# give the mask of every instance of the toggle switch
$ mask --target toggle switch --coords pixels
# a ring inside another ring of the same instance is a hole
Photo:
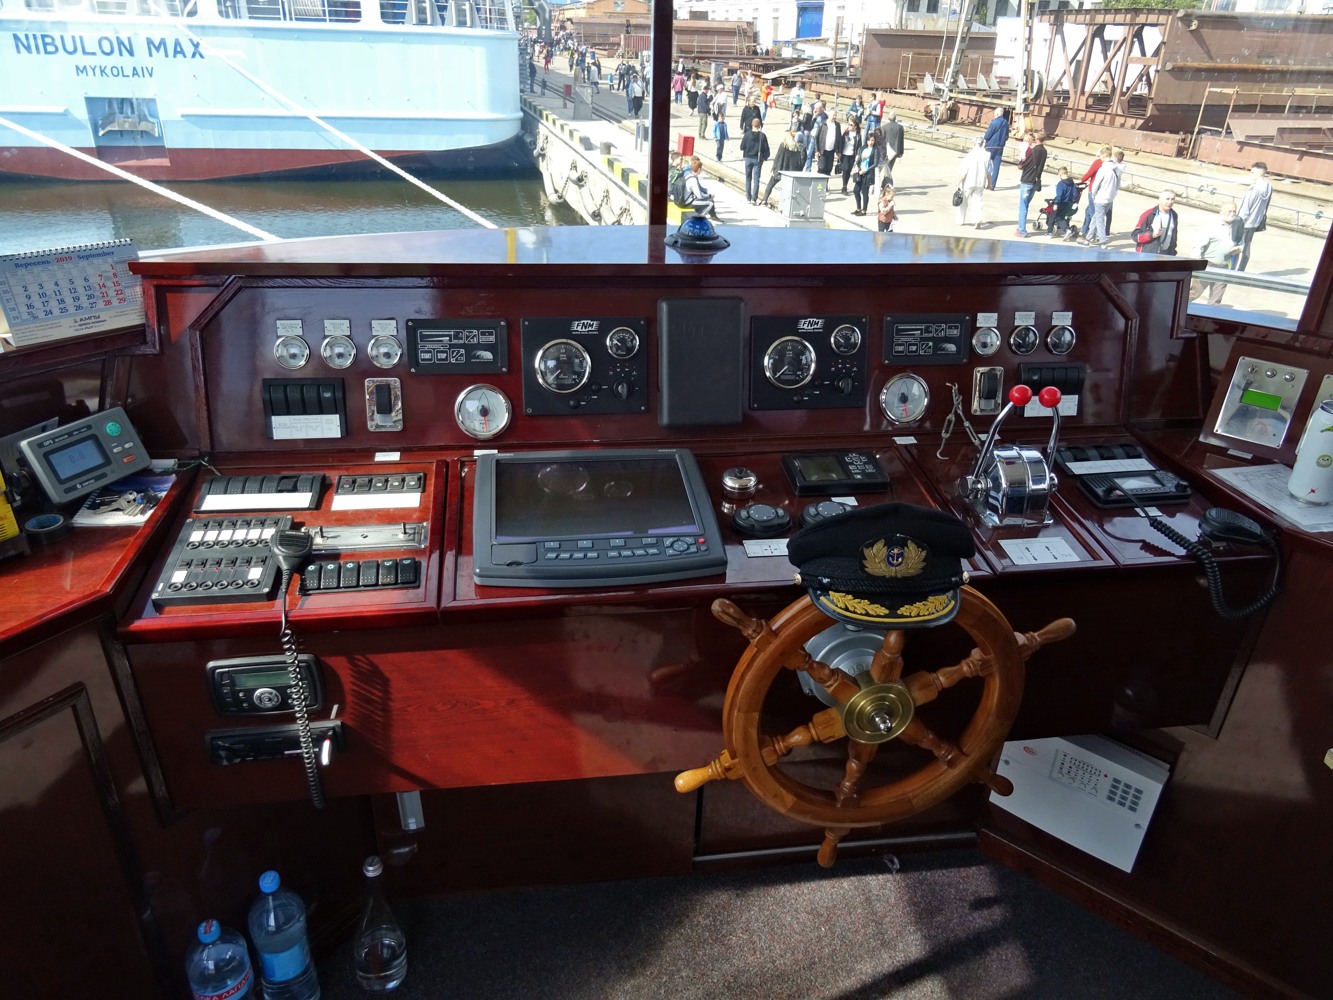
[[[370,431],[381,432],[402,431],[404,427],[401,391],[401,381],[397,378],[371,378],[365,380],[365,391],[367,426]]]

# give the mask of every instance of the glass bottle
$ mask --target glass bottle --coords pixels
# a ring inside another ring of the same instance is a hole
[[[407,949],[405,937],[385,898],[382,883],[383,864],[378,856],[371,855],[363,864],[363,873],[366,877],[367,897],[354,942],[353,960],[358,982],[363,989],[370,992],[382,992],[392,990],[399,986],[405,977],[407,969]]]

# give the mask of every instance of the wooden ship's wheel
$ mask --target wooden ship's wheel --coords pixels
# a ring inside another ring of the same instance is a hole
[[[875,826],[919,813],[943,801],[970,782],[981,782],[1002,796],[1013,792],[1009,779],[993,774],[992,763],[1018,711],[1024,683],[1025,661],[1041,646],[1074,634],[1074,621],[1061,617],[1036,633],[1015,633],[996,606],[968,585],[963,587],[956,623],[977,643],[971,653],[955,665],[903,675],[905,632],[888,629],[867,670],[854,677],[813,658],[804,646],[830,624],[830,619],[807,596],[795,601],[767,623],[747,616],[731,602],[720,598],[711,605],[714,616],[740,630],[749,640],[730,681],[723,708],[724,752],[706,766],[681,773],[675,780],[677,790],[687,793],[714,779],[739,779],[764,803],[785,816],[826,828],[818,859],[825,868],[834,863],[838,841],[852,828]],[[785,735],[766,735],[760,731],[762,709],[770,687],[783,670],[806,672],[837,703]],[[778,762],[795,748],[847,739],[845,774],[832,792],[806,784],[779,769]],[[957,742],[942,738],[925,725],[915,710],[956,685],[974,677],[983,685],[976,709]],[[878,787],[864,785],[866,771],[882,744],[892,740],[922,748],[930,755],[917,771]]]

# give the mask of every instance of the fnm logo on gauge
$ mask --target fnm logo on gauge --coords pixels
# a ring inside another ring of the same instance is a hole
[[[588,319],[578,320],[572,322],[570,328],[570,333],[596,333],[599,327],[599,320]]]
[[[798,321],[797,326],[798,331],[803,332],[819,332],[824,328],[825,320],[821,318],[806,318]]]

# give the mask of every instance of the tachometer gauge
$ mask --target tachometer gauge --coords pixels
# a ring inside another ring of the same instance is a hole
[[[803,339],[794,335],[777,339],[766,351],[763,361],[764,374],[773,385],[783,389],[799,388],[809,383],[815,373],[816,359],[813,347]]]
[[[294,336],[282,336],[276,342],[274,348],[274,358],[282,367],[293,370],[303,367],[309,359],[311,352],[309,345],[302,337]]]
[[[548,343],[539,350],[536,356],[534,366],[537,379],[542,387],[554,393],[567,394],[577,391],[587,383],[591,370],[591,359],[586,349],[576,342],[566,339],[557,339]]]
[[[460,430],[472,437],[481,440],[491,439],[503,432],[509,425],[512,415],[512,408],[509,400],[501,390],[489,384],[478,384],[466,388],[457,398],[455,405],[455,419]]]
[[[929,401],[929,390],[921,376],[909,373],[893,376],[880,392],[880,405],[885,417],[894,423],[903,424],[913,423],[921,419]]]
[[[862,333],[857,327],[851,324],[842,324],[833,330],[830,339],[831,348],[837,353],[844,356],[853,354],[860,348],[862,341]]]
[[[325,338],[321,346],[321,355],[328,365],[336,369],[345,369],[353,363],[356,355],[356,347],[350,337],[340,334]]]
[[[630,358],[636,354],[640,345],[640,339],[637,333],[629,327],[622,326],[614,329],[608,334],[606,341],[606,347],[609,353],[614,357],[622,360]]]
[[[367,351],[369,358],[379,368],[392,368],[402,358],[403,348],[401,343],[396,336],[386,335],[377,335],[372,338],[368,346]]]

